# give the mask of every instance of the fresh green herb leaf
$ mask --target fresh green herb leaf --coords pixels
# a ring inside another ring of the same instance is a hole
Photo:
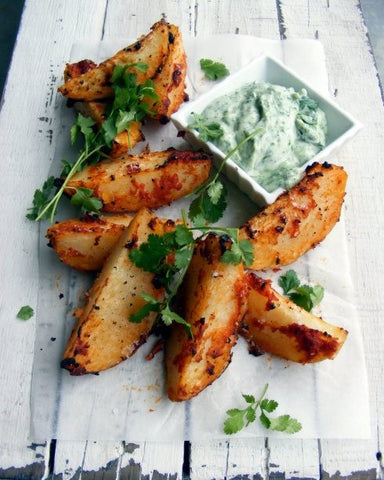
[[[300,286],[300,281],[298,277],[296,272],[293,270],[288,270],[285,274],[280,276],[278,282],[281,288],[282,288],[285,295],[288,295],[290,291],[295,289]]]
[[[235,434],[248,425],[257,419],[257,414],[261,424],[267,429],[293,434],[301,430],[302,426],[298,421],[288,415],[284,415],[276,417],[270,417],[269,414],[278,408],[278,402],[265,398],[266,393],[268,388],[268,384],[266,384],[258,400],[252,395],[242,395],[248,406],[243,409],[234,408],[226,411],[228,417],[224,423],[224,432],[227,434]]]
[[[106,110],[106,118],[99,130],[96,129],[95,121],[90,118],[79,114],[70,130],[70,140],[73,145],[79,140],[79,135],[82,134],[83,146],[76,161],[72,163],[65,161],[62,175],[64,179],[54,195],[50,197],[53,184],[51,177],[46,181],[41,190],[36,190],[33,202],[33,206],[29,209],[31,213],[27,214],[27,218],[36,221],[49,217],[52,223],[60,200],[64,193],[69,181],[77,171],[81,170],[86,165],[96,163],[106,155],[105,150],[111,148],[113,140],[117,134],[125,130],[129,130],[131,123],[135,121],[140,121],[147,115],[151,116],[150,106],[145,100],[149,98],[154,100],[158,99],[153,82],[148,79],[142,84],[138,84],[135,71],[145,72],[148,67],[145,63],[141,62],[129,65],[116,65],[112,75],[112,86],[114,90],[114,99],[108,103]],[[76,199],[72,201],[83,209],[95,211],[99,208],[99,201],[87,197],[81,201]]]
[[[299,280],[295,271],[289,270],[279,278],[279,284],[285,295],[289,297],[292,301],[301,307],[310,312],[314,307],[320,303],[324,296],[324,288],[319,285],[309,286],[311,285],[302,285]]]
[[[159,312],[161,304],[153,297],[146,293],[142,293],[141,295],[147,303],[144,304],[137,312],[133,313],[130,317],[130,322],[135,323],[139,323],[152,312]]]
[[[22,320],[29,320],[34,314],[34,310],[28,305],[24,305],[26,306],[21,307],[17,314],[17,318],[18,318]]]
[[[229,75],[230,73],[226,66],[222,63],[214,61],[210,59],[200,59],[200,65],[205,75],[205,77],[211,80],[217,80],[224,77]]]
[[[200,225],[201,219],[203,219],[203,223],[215,223],[221,218],[227,206],[226,197],[227,192],[225,186],[217,180],[207,185],[207,188],[197,197],[191,202],[189,210],[189,218],[196,224]]]
[[[84,213],[90,212],[99,214],[101,209],[103,205],[102,201],[97,197],[92,197],[94,190],[82,187],[76,188],[76,192],[71,198],[71,204],[77,206],[81,208],[81,212]]]
[[[205,223],[215,223],[221,218],[227,206],[226,199],[226,190],[224,185],[218,179],[223,167],[228,159],[247,142],[260,132],[260,129],[257,129],[244,139],[223,158],[213,178],[209,180],[198,188],[194,193],[194,194],[198,195],[191,203],[189,211],[189,217],[195,225],[202,225]]]
[[[206,123],[201,115],[192,112],[193,122],[188,125],[188,128],[191,129],[197,130],[202,141],[210,141],[214,140],[223,136],[224,132],[222,128],[219,123],[215,122]]]
[[[221,259],[223,263],[236,265],[242,262],[246,266],[252,265],[253,261],[253,246],[249,240],[241,240],[233,243],[230,250],[225,251]]]
[[[46,219],[50,214],[50,210],[44,211],[46,205],[50,197],[52,191],[55,187],[55,177],[51,176],[44,182],[41,190],[37,189],[34,194],[32,207],[27,210],[31,211],[25,216],[30,220],[36,220],[37,218]]]
[[[283,415],[276,418],[269,418],[270,424],[269,428],[272,430],[283,432],[290,434],[296,433],[302,429],[302,425],[294,418],[290,417],[290,415]]]
[[[245,425],[244,420],[244,410],[235,409],[231,409],[226,412],[229,417],[230,418],[227,418],[224,424],[224,432],[227,434],[232,434],[236,433],[244,428]]]
[[[165,301],[156,303],[158,310],[154,309],[152,300],[151,307],[146,305],[131,317],[132,322],[141,321],[151,311],[158,311],[160,320],[167,325],[173,322],[183,324],[186,328],[189,336],[191,336],[190,325],[171,309],[171,303],[184,277],[192,258],[195,242],[212,232],[232,238],[232,246],[233,252],[229,251],[228,259],[224,254],[222,258],[223,262],[237,264],[243,261],[247,254],[243,253],[249,248],[245,241],[238,241],[238,229],[221,227],[214,228],[204,225],[188,227],[186,221],[184,211],[183,213],[184,225],[177,225],[174,232],[169,232],[162,235],[151,234],[146,241],[137,248],[131,250],[130,258],[138,267],[155,274],[157,282],[165,288],[167,295]],[[193,233],[200,230],[200,235],[196,239]]]

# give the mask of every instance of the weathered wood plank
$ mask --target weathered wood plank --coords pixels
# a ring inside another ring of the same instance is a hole
[[[94,36],[98,25],[102,26],[104,2],[99,2],[90,8],[90,2],[49,2],[39,3],[27,1],[22,19],[15,52],[12,61],[5,90],[0,120],[2,153],[7,160],[0,165],[3,182],[2,220],[9,226],[8,232],[3,232],[1,239],[2,250],[9,253],[1,256],[1,272],[13,272],[1,282],[2,316],[0,361],[3,366],[1,376],[2,392],[0,399],[1,429],[0,446],[0,463],[2,470],[10,472],[11,467],[21,467],[35,463],[34,454],[28,446],[32,444],[28,438],[30,419],[30,384],[34,347],[35,317],[26,323],[16,319],[16,314],[21,305],[28,304],[36,310],[38,290],[38,275],[39,261],[37,253],[40,233],[38,226],[24,219],[27,209],[30,205],[34,190],[39,187],[49,169],[55,146],[55,139],[60,133],[60,121],[55,117],[56,103],[56,90],[75,34]],[[77,15],[82,8],[90,10],[88,16]],[[38,450],[45,459],[39,458],[39,464],[47,459],[44,451]],[[5,246],[10,234],[15,241]],[[30,180],[25,187],[26,175]],[[10,447],[7,442],[12,439]],[[28,237],[28,248],[25,241]],[[14,292],[19,292],[18,298]]]
[[[383,421],[376,403],[383,395],[380,366],[383,361],[383,350],[374,347],[377,340],[377,333],[382,327],[379,313],[382,309],[380,272],[378,267],[384,260],[380,245],[384,239],[382,231],[375,232],[376,240],[372,235],[372,226],[379,224],[380,199],[376,192],[380,191],[381,180],[371,173],[380,169],[384,138],[382,126],[384,120],[377,74],[370,52],[365,26],[358,6],[352,9],[350,1],[298,1],[293,9],[290,2],[281,1],[281,9],[286,35],[290,37],[300,35],[319,39],[324,45],[328,66],[330,89],[339,104],[364,123],[364,129],[355,140],[338,154],[337,160],[345,165],[349,174],[348,193],[344,212],[349,239],[349,252],[351,259],[351,269],[356,291],[355,299],[361,321],[370,385],[372,440],[357,442],[344,442],[333,440],[321,441],[321,456],[322,472],[332,477],[336,475],[349,476],[353,471],[358,478],[374,478],[378,463],[376,459],[377,445],[382,444]],[[369,167],[369,173],[362,173],[362,162]]]
[[[4,158],[14,158],[12,172],[0,167],[3,180],[3,212],[11,214],[12,238],[17,239],[10,254],[1,258],[1,272],[12,271],[12,277],[2,284],[2,318],[7,319],[2,334],[1,364],[8,367],[1,372],[1,384],[14,386],[3,391],[0,397],[1,433],[16,439],[14,444],[7,443],[3,434],[0,440],[0,478],[47,478],[50,466],[58,478],[127,478],[182,478],[183,447],[179,445],[165,446],[143,444],[56,442],[55,463],[49,466],[49,445],[33,446],[27,439],[29,424],[29,387],[33,354],[34,320],[22,324],[14,318],[19,305],[6,303],[15,284],[21,293],[20,302],[36,305],[38,260],[36,254],[39,234],[33,225],[22,220],[35,188],[39,186],[53,156],[57,136],[61,135],[60,120],[56,117],[57,101],[56,90],[73,41],[82,38],[94,39],[133,36],[144,33],[162,14],[191,34],[231,32],[247,33],[268,38],[279,38],[282,34],[289,38],[319,38],[325,47],[331,90],[339,103],[366,124],[363,132],[335,158],[347,166],[350,176],[345,212],[351,259],[351,268],[356,288],[356,301],[362,322],[370,385],[373,439],[366,441],[317,441],[257,442],[211,442],[191,445],[191,478],[308,478],[344,478],[368,479],[384,476],[379,452],[383,442],[383,425],[384,397],[381,367],[384,353],[380,343],[382,304],[380,267],[383,263],[383,229],[373,227],[381,225],[381,176],[376,174],[382,167],[384,114],[375,70],[358,4],[349,0],[241,1],[234,2],[224,1],[197,2],[189,1],[104,1],[78,0],[35,2],[28,0],[10,73],[0,119],[0,137]],[[18,179],[26,175],[30,176],[30,185],[22,190],[15,206],[14,193],[18,188]],[[22,239],[27,235],[33,238],[36,248],[26,250]],[[23,98],[22,114],[13,107]],[[15,264],[13,252],[21,252],[20,261]]]

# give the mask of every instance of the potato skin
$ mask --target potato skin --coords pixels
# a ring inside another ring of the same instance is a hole
[[[173,401],[180,401],[187,400],[195,396],[209,385],[222,374],[230,362],[231,358],[231,351],[237,339],[237,329],[246,305],[247,290],[244,278],[244,268],[242,264],[236,265],[226,265],[220,261],[222,253],[230,247],[230,241],[210,234],[204,241],[200,241],[196,246],[191,263],[180,291],[181,315],[191,326],[193,338],[189,338],[185,329],[182,325],[172,325],[170,336],[166,341],[165,350],[165,360],[167,383],[167,391],[169,399]]]
[[[87,300],[69,340],[62,359],[61,366],[66,369],[73,375],[83,375],[89,373],[96,373],[116,365],[134,354],[138,347],[145,342],[155,321],[156,316],[153,312],[143,319],[141,323],[133,323],[129,321],[130,315],[138,311],[145,302],[141,295],[144,291],[159,300],[163,299],[165,294],[164,289],[153,284],[154,275],[137,267],[129,258],[129,252],[147,240],[149,234],[154,233],[162,235],[165,231],[173,231],[175,222],[162,222],[151,212],[147,209],[141,209],[134,218],[127,229],[123,233],[111,254],[108,258],[88,295]]]
[[[317,362],[327,359],[334,359],[346,340],[348,332],[344,329],[330,324],[300,307],[274,290],[271,285],[271,281],[262,279],[253,272],[247,272],[245,276],[249,290],[247,309],[242,321],[240,332],[248,341],[250,345],[250,350],[259,351],[270,353],[291,361],[305,364]]]
[[[88,216],[70,219],[51,225],[48,229],[46,235],[49,241],[48,245],[54,249],[62,262],[73,268],[84,271],[95,271],[100,270],[106,258],[117,243],[122,233],[130,223],[133,217],[129,215],[117,215],[113,216],[102,216],[98,217]]]
[[[207,154],[200,152],[168,150],[160,152],[147,152],[135,155],[125,155],[116,159],[102,161],[95,165],[85,167],[82,171],[76,173],[68,183],[68,187],[84,187],[94,190],[94,195],[100,198],[104,205],[102,210],[106,212],[134,212],[143,207],[156,208],[166,205],[192,192],[209,177],[211,166],[211,157]],[[67,188],[66,193],[71,196],[74,192],[74,188]]]
[[[316,163],[307,168],[305,176],[300,183],[281,195],[274,203],[266,207],[258,214],[249,220],[240,229],[240,239],[249,239],[254,247],[254,261],[250,268],[254,270],[261,270],[289,264],[293,262],[324,239],[332,229],[339,219],[344,198],[347,176],[344,168],[326,163],[322,164]]]
[[[143,83],[145,80],[154,76],[157,70],[164,62],[169,50],[169,26],[165,20],[161,20],[153,25],[149,34],[141,38],[131,45],[124,48],[108,59],[104,61],[97,66],[89,69],[80,75],[69,78],[71,68],[67,67],[65,75],[66,81],[58,90],[64,96],[70,99],[88,101],[109,98],[113,97],[114,93],[111,83],[111,77],[115,65],[130,65],[141,62],[145,63],[149,66],[146,72],[141,72],[133,68],[133,72],[137,74],[137,83]]]
[[[186,54],[184,49],[182,35],[178,27],[174,25],[169,25],[169,52],[160,70],[152,79],[156,93],[159,99],[151,105],[150,110],[155,113],[154,118],[158,120],[162,123],[167,123],[172,113],[176,112],[186,98],[185,90],[186,86],[185,80],[187,71]]]

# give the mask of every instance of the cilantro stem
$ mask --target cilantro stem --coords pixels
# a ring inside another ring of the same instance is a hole
[[[216,182],[225,164],[230,157],[235,153],[245,144],[255,136],[263,130],[258,128],[242,140],[242,141],[229,151],[221,161],[217,169],[215,174],[212,179],[209,179],[196,189],[192,194],[197,194],[207,188],[207,186]]]
[[[101,147],[97,145],[93,150],[89,151],[85,149],[74,164],[65,178],[61,186],[56,193],[52,198],[45,206],[36,218],[35,221],[39,221],[45,217],[46,213],[50,211],[50,221],[52,224],[57,209],[58,203],[62,196],[70,180],[87,159],[99,151]]]

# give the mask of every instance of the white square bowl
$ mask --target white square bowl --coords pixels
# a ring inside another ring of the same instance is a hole
[[[323,162],[332,153],[355,135],[361,127],[361,124],[340,108],[337,104],[314,89],[292,71],[277,60],[266,55],[257,58],[235,73],[226,78],[191,102],[184,104],[177,112],[172,115],[171,120],[179,131],[185,132],[185,139],[191,144],[199,148],[210,149],[217,167],[226,155],[212,143],[203,141],[199,138],[199,134],[196,130],[187,128],[192,121],[192,113],[200,114],[205,108],[217,98],[229,93],[248,83],[255,81],[269,83],[286,87],[292,87],[297,91],[304,88],[310,97],[314,99],[325,113],[328,127],[327,140],[325,148],[303,165],[301,169],[303,175],[307,166],[315,162]],[[253,179],[238,165],[229,158],[224,165],[223,172],[226,176],[230,180],[253,201],[261,206],[272,203],[285,189],[279,188],[272,192],[267,191]]]

